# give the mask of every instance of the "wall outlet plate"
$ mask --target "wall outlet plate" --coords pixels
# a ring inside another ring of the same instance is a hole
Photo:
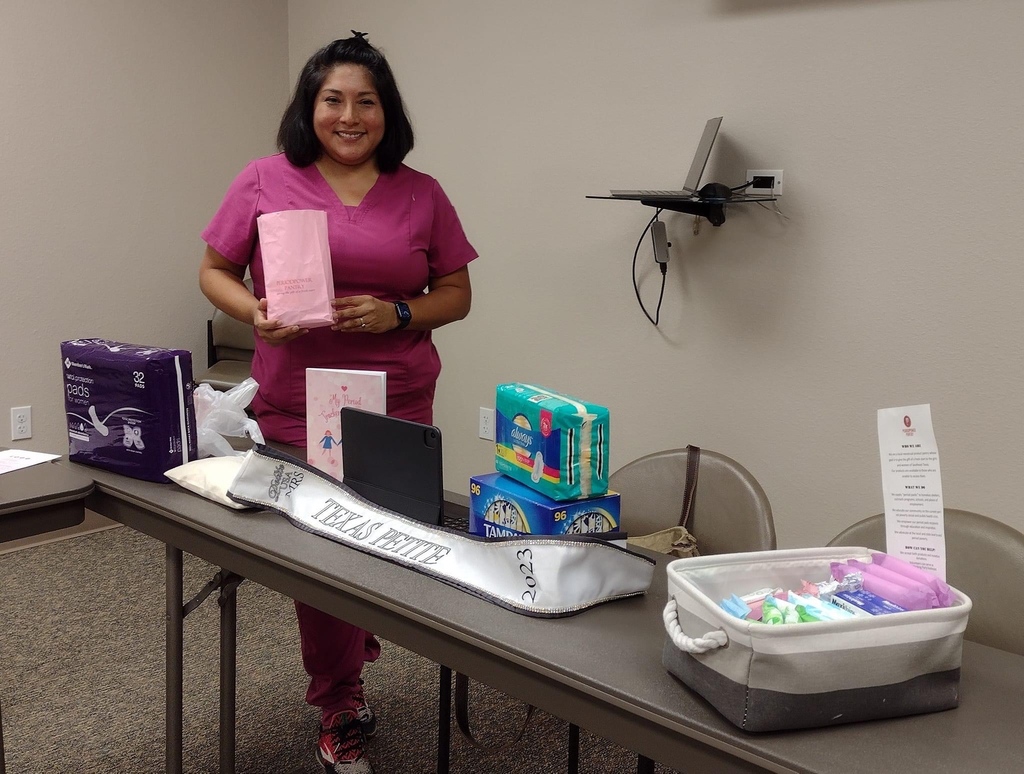
[[[744,193],[753,195],[757,194],[777,196],[781,196],[783,192],[783,169],[772,170],[756,169],[754,170],[747,170],[746,177],[746,182],[753,184],[744,189]],[[755,178],[765,178],[771,177],[774,184],[770,187],[754,187]]]
[[[31,406],[23,406],[11,408],[11,440],[21,440],[32,438],[31,419]]]
[[[495,441],[495,431],[494,408],[480,407],[479,412],[479,429],[478,434],[480,438],[491,441]]]

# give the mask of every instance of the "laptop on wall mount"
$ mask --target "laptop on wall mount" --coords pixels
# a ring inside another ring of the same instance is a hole
[[[726,220],[725,209],[726,204],[775,201],[776,196],[744,193],[751,183],[731,187],[717,182],[709,182],[701,186],[701,181],[723,118],[715,117],[707,121],[682,190],[637,189],[633,190],[613,189],[606,195],[589,195],[585,198],[627,201],[637,201],[646,206],[704,217],[714,226],[721,226]]]
[[[631,200],[654,199],[662,198],[671,199],[689,198],[696,195],[722,121],[724,117],[716,117],[708,120],[706,124],[688,173],[681,190],[668,190],[646,189],[630,190],[614,189],[610,191],[610,198]]]

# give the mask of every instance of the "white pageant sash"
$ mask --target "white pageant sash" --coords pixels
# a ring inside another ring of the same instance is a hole
[[[303,462],[261,444],[247,457],[227,493],[232,500],[277,511],[299,528],[415,570],[518,613],[539,617],[563,617],[601,603],[645,593],[653,579],[654,561],[594,537],[537,536],[525,538],[487,539],[410,519],[377,506]]]

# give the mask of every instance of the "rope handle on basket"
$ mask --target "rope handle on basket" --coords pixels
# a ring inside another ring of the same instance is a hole
[[[663,619],[666,631],[675,646],[681,650],[693,654],[701,654],[728,644],[728,637],[725,631],[719,630],[712,631],[699,638],[691,638],[683,633],[678,621],[676,600],[670,597],[663,612]]]

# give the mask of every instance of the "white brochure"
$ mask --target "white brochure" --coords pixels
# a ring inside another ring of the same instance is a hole
[[[886,528],[887,552],[945,579],[945,550],[943,504],[938,450],[933,429],[929,404],[880,409],[877,417]]]
[[[0,450],[0,474],[9,472],[56,459],[61,455],[14,449],[7,449],[5,450]]]

